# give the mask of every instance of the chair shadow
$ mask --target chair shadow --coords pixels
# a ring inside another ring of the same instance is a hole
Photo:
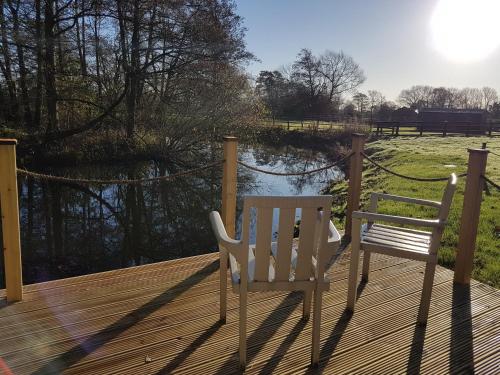
[[[274,335],[278,330],[286,321],[295,309],[294,306],[301,302],[303,293],[301,292],[291,292],[264,320],[251,335],[247,337],[247,363],[251,362],[263,347]],[[240,368],[239,370],[238,353],[232,356],[217,370],[216,374],[220,375],[230,373],[244,373]],[[291,333],[289,340],[294,339],[298,334]],[[289,307],[288,311],[281,311],[287,306]],[[289,343],[281,345],[289,346]],[[300,317],[296,319],[302,320]]]
[[[345,331],[352,318],[353,314],[350,310],[345,309],[339,318],[335,326],[331,332],[327,340],[323,344],[322,348],[320,352],[320,358],[318,366],[310,366],[305,374],[319,374],[323,373],[324,369],[327,365],[329,361]],[[362,293],[366,286],[367,282],[361,281],[357,288],[356,297],[356,301]]]
[[[276,367],[287,352],[290,347],[297,338],[302,331],[307,325],[307,321],[301,318],[296,324],[290,333],[287,335],[285,339],[271,356],[269,361],[266,362],[266,364],[259,373],[263,375],[272,374]]]
[[[185,349],[180,352],[174,359],[170,361],[167,365],[157,372],[157,374],[169,374],[173,371],[186,359],[195,351],[205,342],[217,332],[224,323],[219,320],[213,324],[199,336]]]
[[[452,307],[452,321],[450,347],[450,354],[449,369],[450,373],[454,373],[458,371],[462,373],[475,374],[474,365],[473,334],[472,327],[471,300],[470,285],[453,284]]]
[[[326,341],[322,344],[322,348],[320,352],[320,360],[318,366],[310,366],[305,374],[322,374],[325,368],[329,362],[330,358],[334,352],[346,330],[352,318],[353,314],[349,310],[344,310],[330,334]]]
[[[162,293],[110,325],[104,328],[95,334],[85,339],[84,341],[56,357],[33,373],[39,375],[49,373],[61,373],[107,343],[115,338],[151,314],[160,309],[219,269],[219,261],[216,260]]]
[[[424,341],[425,343],[426,326],[415,324],[412,342],[407,366],[406,373],[410,375],[416,375],[420,374],[420,370],[423,353]]]

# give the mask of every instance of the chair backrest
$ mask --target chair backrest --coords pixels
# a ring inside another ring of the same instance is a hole
[[[454,194],[456,189],[457,181],[457,177],[455,173],[452,173],[449,178],[447,185],[444,191],[439,212],[438,218],[441,220],[447,220],[449,213]]]
[[[457,181],[457,177],[455,173],[452,173],[449,178],[447,185],[442,196],[441,205],[439,209],[438,218],[441,221],[447,221],[454,194],[456,189]],[[431,243],[430,250],[431,253],[437,253],[444,229],[443,227],[438,227],[433,230]]]
[[[312,255],[320,257],[327,244],[330,213],[333,196],[247,196],[244,199],[242,231],[242,243],[244,248],[248,248],[250,235],[250,217],[252,208],[256,208],[256,233],[254,281],[268,281],[269,266],[272,237],[273,217],[275,209],[279,209],[277,246],[275,260],[275,272],[274,281],[288,281],[290,276],[293,240],[294,228],[297,208],[301,210],[300,227],[294,280],[308,280],[312,276],[318,276],[312,274]]]

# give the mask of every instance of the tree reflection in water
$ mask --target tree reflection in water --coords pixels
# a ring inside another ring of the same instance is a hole
[[[221,181],[222,168],[213,168],[196,175],[183,177],[170,181],[140,185],[85,186],[71,183],[58,183],[28,179],[19,179],[23,270],[24,283],[31,283],[97,272],[211,252],[216,250],[216,242],[209,225],[208,214],[211,210],[220,209]],[[246,194],[317,194],[330,179],[343,177],[339,170],[298,177],[280,177],[264,175],[238,168],[238,217],[240,212],[242,196]],[[240,157],[262,168],[290,172],[316,168],[326,163],[322,156],[309,151],[293,149],[248,148],[240,151]],[[133,179],[165,175],[189,168],[160,162],[151,162],[128,165],[104,165],[64,169],[48,169],[41,172],[87,178],[124,178]],[[207,159],[217,160],[221,155],[210,155]],[[3,273],[0,278],[0,288],[4,287]],[[0,265],[0,274],[4,266]]]

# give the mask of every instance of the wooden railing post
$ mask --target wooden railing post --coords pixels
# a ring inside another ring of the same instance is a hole
[[[236,137],[227,136],[223,138],[223,153],[224,157],[222,187],[222,219],[226,229],[227,233],[230,237],[234,238],[235,234],[236,206],[237,182],[237,148],[238,142]]]
[[[3,248],[5,272],[6,294],[8,302],[21,301],[23,296],[22,285],[22,272],[19,217],[16,157],[16,147],[17,141],[13,139],[0,139],[0,200],[2,224]]]
[[[468,149],[469,155],[468,166],[461,219],[458,247],[455,266],[454,278],[454,282],[462,284],[469,284],[473,266],[473,260],[476,243],[476,239],[478,227],[482,197],[482,193],[484,188],[484,181],[481,177],[485,172],[488,153],[489,151],[485,149]]]
[[[362,170],[363,158],[362,153],[364,148],[365,136],[361,134],[354,133],[352,140],[352,150],[353,154],[350,159],[348,195],[347,206],[345,233],[346,238],[351,238],[352,232],[352,213],[359,209],[361,186]]]

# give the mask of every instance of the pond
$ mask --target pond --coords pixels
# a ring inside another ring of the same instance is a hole
[[[215,239],[211,231],[208,216],[210,211],[220,209],[222,167],[216,167],[195,175],[184,176],[171,181],[138,185],[87,186],[78,184],[43,181],[27,178],[19,178],[21,234],[24,284],[26,284],[98,272],[212,252],[217,250]],[[242,197],[247,194],[268,195],[316,195],[332,180],[343,178],[343,173],[335,168],[310,175],[294,177],[273,176],[255,172],[240,166],[238,170],[237,216],[241,215]],[[245,162],[263,169],[279,172],[296,172],[314,169],[333,162],[320,153],[288,147],[279,149],[260,146],[249,147],[240,145],[239,156]],[[91,165],[75,168],[45,168],[40,172],[82,178],[105,179],[129,179],[168,175],[190,167],[173,166],[163,162],[142,162],[125,165]],[[221,159],[220,152],[206,157],[206,163]],[[0,264],[0,288],[4,288],[3,264]]]

